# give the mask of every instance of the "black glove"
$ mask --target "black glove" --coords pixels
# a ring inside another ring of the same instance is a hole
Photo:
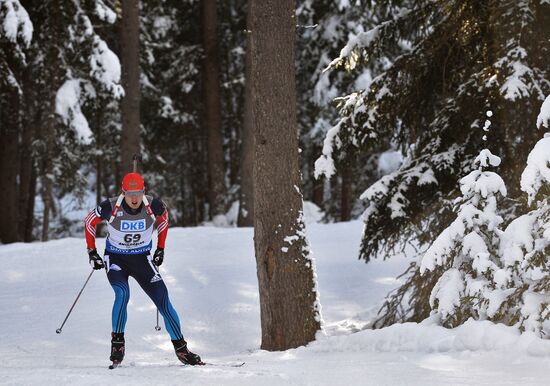
[[[96,249],[88,249],[89,261],[90,264],[94,270],[96,270],[103,269],[105,266],[102,258],[98,254]]]
[[[153,263],[157,266],[159,266],[163,263],[164,255],[164,249],[162,248],[157,248],[155,252],[152,261],[153,259]]]

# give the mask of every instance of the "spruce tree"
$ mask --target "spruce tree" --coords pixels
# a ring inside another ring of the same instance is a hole
[[[100,0],[93,0],[78,2],[63,2],[51,0],[27,7],[30,17],[34,22],[34,36],[28,57],[31,77],[26,87],[33,90],[32,100],[26,100],[27,113],[41,123],[43,130],[37,131],[33,144],[40,180],[42,204],[42,239],[48,239],[51,232],[61,236],[71,233],[70,224],[56,223],[60,228],[52,230],[49,226],[52,218],[61,219],[57,200],[69,193],[81,198],[87,186],[82,161],[88,159],[86,149],[93,144],[94,138],[92,127],[97,122],[89,117],[94,104],[118,100],[124,94],[120,83],[120,64],[118,58],[95,29],[97,25],[111,25],[116,19],[115,13]],[[49,12],[42,12],[44,6]]]
[[[430,299],[430,306],[441,319],[442,324],[448,327],[455,327],[470,318],[481,319],[492,317],[500,305],[496,305],[492,292],[494,288],[493,279],[501,274],[500,260],[498,253],[501,231],[499,227],[503,220],[497,210],[497,195],[507,196],[507,190],[501,177],[494,172],[485,169],[499,166],[502,160],[487,149],[483,149],[474,162],[479,167],[460,180],[460,188],[463,195],[455,202],[458,206],[457,217],[435,240],[421,259],[419,270],[421,275],[428,271],[437,271],[439,278],[431,292]]]
[[[550,134],[546,133],[544,138],[540,139],[532,149],[527,159],[527,164],[521,176],[520,189],[527,194],[528,202],[532,209],[525,214],[517,218],[508,225],[501,239],[500,252],[503,270],[498,286],[501,290],[501,304],[498,310],[499,319],[510,325],[515,325],[522,331],[531,331],[540,336],[547,336],[550,332],[548,320],[550,319],[550,300],[547,295],[550,290],[550,265],[548,261],[548,255],[550,251],[550,201],[548,197],[550,190]],[[537,126],[547,128],[550,116],[550,97],[546,97],[537,120]]]
[[[24,94],[23,74],[28,64],[26,54],[32,38],[33,26],[26,10],[18,0],[1,0],[0,5],[0,139],[0,189],[3,193],[5,208],[4,214],[5,222],[0,228],[0,242],[7,243],[22,240],[20,225],[18,219],[26,214],[19,214],[19,200],[18,193],[19,189],[17,165],[20,163],[19,144],[24,125],[20,112],[23,108],[25,95]]]
[[[525,156],[536,139],[532,132],[524,130],[526,123],[535,119],[540,103],[549,91],[547,59],[550,43],[544,37],[550,34],[550,5],[546,2],[487,2],[450,0],[435,2],[401,0],[372,3],[375,26],[351,38],[327,69],[331,71],[341,68],[350,72],[374,62],[387,64],[366,89],[341,97],[339,107],[340,119],[327,133],[322,155],[317,162],[317,173],[334,174],[335,162],[345,162],[351,153],[370,153],[382,138],[388,138],[399,146],[406,158],[399,170],[381,179],[361,195],[367,206],[364,216],[365,225],[360,257],[367,261],[381,252],[388,253],[394,246],[402,247],[407,240],[417,240],[421,246],[428,243],[452,221],[452,199],[460,194],[455,183],[458,176],[471,170],[474,156],[483,146],[475,131],[484,125],[477,115],[480,107],[491,108],[496,129],[493,150],[502,156],[501,175],[508,185],[512,186],[507,204],[510,218],[520,209],[515,200],[520,193],[513,183],[519,176],[521,169],[515,161],[520,154]]]

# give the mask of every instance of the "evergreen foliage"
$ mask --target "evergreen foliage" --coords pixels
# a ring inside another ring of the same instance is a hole
[[[548,67],[544,58],[549,51],[549,5],[539,1],[489,2],[448,0],[443,2],[423,1],[389,1],[372,4],[374,27],[351,38],[327,69],[334,71],[339,68],[352,71],[365,65],[389,61],[388,66],[375,77],[368,88],[343,96],[339,102],[340,120],[327,134],[322,155],[317,162],[316,172],[331,176],[337,164],[356,152],[367,153],[383,138],[391,138],[406,156],[401,168],[368,188],[360,197],[368,203],[364,214],[365,228],[360,256],[367,261],[381,251],[386,251],[408,239],[417,239],[424,245],[451,222],[451,200],[459,194],[455,181],[460,174],[471,170],[474,156],[483,147],[479,136],[471,134],[482,128],[483,120],[479,116],[479,108],[494,111],[495,139],[492,144],[494,151],[503,156],[502,175],[508,185],[519,177],[521,170],[516,162],[518,155],[525,155],[537,138],[532,132],[525,132],[526,122],[533,122],[543,97],[550,91]],[[517,188],[510,188],[510,199],[516,199],[520,193]]]

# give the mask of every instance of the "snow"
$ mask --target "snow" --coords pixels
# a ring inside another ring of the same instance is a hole
[[[505,98],[512,101],[516,101],[518,99],[525,98],[529,97],[529,87],[526,81],[521,80],[527,77],[531,70],[528,66],[518,61],[512,63],[513,73],[506,80],[501,88],[501,92]]]
[[[95,35],[93,37],[93,45],[92,54],[90,58],[91,75],[109,91],[111,92],[114,97],[118,99],[124,96],[124,90],[120,84],[121,72],[121,64],[116,54],[110,50],[106,43],[99,36]]]
[[[546,137],[539,140],[528,156],[527,165],[522,174],[520,184],[521,190],[527,193],[528,195],[529,204],[531,204],[542,185],[550,183],[550,137]]]
[[[333,147],[334,143],[338,147],[342,144],[338,136],[343,121],[339,121],[333,128],[329,129],[323,142],[322,154],[315,162],[315,167],[314,174],[315,178],[319,178],[319,176],[324,175],[327,179],[334,175],[336,171],[333,158],[332,159]]]
[[[508,51],[505,57],[498,60],[495,65],[496,67],[509,73],[500,89],[501,94],[507,99],[511,101],[529,97],[531,93],[531,89],[529,85],[529,80],[535,78],[533,75],[533,70],[527,65],[524,62],[527,57],[527,52],[522,46],[516,46]]]
[[[525,252],[531,252],[534,248],[534,240],[531,231],[534,227],[534,223],[537,217],[527,214],[515,219],[509,224],[501,237],[500,246],[500,255],[502,258],[505,266],[514,266],[516,262],[520,262],[523,260]]]
[[[116,20],[116,13],[110,8],[105,4],[103,0],[96,0],[96,5],[95,12],[101,20],[107,21],[108,23],[113,24]]]
[[[92,93],[91,85],[87,81],[80,79],[69,79],[61,86],[56,95],[56,113],[62,118],[63,122],[74,130],[75,130],[78,140],[86,144],[90,143],[93,136],[93,134],[85,117],[81,110],[81,106],[84,102],[84,98],[82,96],[82,87],[88,90],[88,93]]]
[[[492,154],[489,149],[483,149],[473,162],[476,164],[478,164],[483,167],[493,166],[496,167],[500,165],[501,161],[500,157],[497,156]]]
[[[404,159],[403,154],[399,151],[389,150],[384,152],[379,156],[377,170],[379,175],[385,175],[397,171],[402,164]]]
[[[504,197],[508,194],[501,176],[493,172],[484,172],[477,170],[460,179],[462,193],[465,194],[469,192],[473,192],[480,193],[485,199],[488,195],[500,192]]]
[[[321,222],[324,216],[324,214],[320,207],[314,203],[310,201],[303,201],[303,214],[305,224],[309,224]]]
[[[229,226],[229,222],[225,214],[217,214],[219,215],[215,215],[212,220],[213,225],[217,227],[227,227]]]
[[[464,279],[461,272],[456,268],[452,268],[443,273],[443,274],[439,279],[432,291],[430,297],[430,304],[433,309],[437,309],[437,312],[443,317],[454,314],[460,305],[460,299],[462,298],[465,291],[464,284]]]
[[[378,26],[368,31],[362,32],[355,36],[351,35],[348,42],[341,51],[338,60],[349,56],[354,49],[358,46],[363,47],[369,47],[379,36],[380,31],[380,27]],[[330,66],[334,65],[332,62]]]
[[[20,4],[19,0],[0,0],[0,10],[5,12],[2,28],[0,28],[0,36],[5,35],[8,40],[15,43],[19,34],[22,39],[27,48],[31,43],[33,31],[33,25],[25,8]]]
[[[369,89],[373,79],[372,78],[372,74],[370,70],[366,69],[359,75],[358,75],[353,84],[353,88],[357,90],[365,90]]]
[[[367,49],[376,44],[382,37],[383,32],[386,27],[393,22],[395,22],[409,15],[410,11],[404,8],[402,8],[395,16],[397,20],[386,21],[367,31],[362,31],[356,34],[350,31],[347,44],[341,49],[339,56],[330,62],[330,63],[323,71],[328,71],[341,63],[345,60],[347,60],[347,69],[350,70],[354,69],[358,61],[359,56],[357,52],[360,49]]]
[[[545,98],[545,100],[542,105],[541,108],[540,112],[537,118],[537,127],[541,128],[541,126],[544,126],[545,128],[549,128],[550,118],[550,95]]]
[[[465,231],[464,220],[460,217],[452,222],[450,226],[442,231],[441,233],[427,250],[421,262],[420,271],[423,274],[426,270],[433,271],[436,266],[443,265],[446,256],[450,254],[454,247],[455,242]]]
[[[311,224],[308,228],[308,238],[314,251],[325,329],[311,345],[281,352],[260,351],[260,316],[252,228],[170,228],[167,244],[165,264],[160,267],[173,303],[180,315],[184,333],[191,347],[208,362],[217,363],[247,362],[242,368],[217,366],[185,367],[177,362],[164,326],[159,333],[154,330],[156,313],[152,304],[133,280],[126,335],[127,343],[126,358],[121,367],[113,371],[107,370],[109,346],[110,317],[113,295],[103,271],[95,272],[61,333],[55,333],[89,273],[84,238],[71,238],[27,244],[17,243],[0,246],[0,260],[6,263],[0,273],[0,307],[4,311],[0,320],[0,379],[3,384],[80,385],[115,384],[120,385],[178,384],[199,385],[431,385],[546,385],[550,343],[531,333],[521,334],[514,328],[471,320],[455,329],[441,328],[435,316],[421,323],[405,323],[378,330],[363,329],[373,320],[385,294],[399,284],[397,277],[410,262],[400,255],[385,261],[377,258],[367,265],[356,259],[363,225],[361,221],[333,224]],[[98,239],[98,249],[103,247],[105,239]],[[537,298],[529,303],[536,307]]]

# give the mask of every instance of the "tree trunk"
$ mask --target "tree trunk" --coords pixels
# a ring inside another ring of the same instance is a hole
[[[254,99],[255,154],[254,167],[254,211],[255,248],[260,297],[262,336],[261,348],[268,350],[284,350],[304,345],[313,340],[320,327],[320,309],[319,296],[316,289],[314,261],[310,253],[302,217],[302,196],[300,190],[300,180],[298,156],[298,136],[296,116],[296,96],[294,59],[295,41],[295,0],[250,0],[250,23],[252,56],[251,61],[252,66],[251,75]]]
[[[322,178],[315,178],[312,174],[311,178],[313,179],[313,191],[312,200],[319,208],[324,209],[324,182]]]
[[[121,145],[121,173],[125,174],[133,170],[133,154],[140,154],[140,73],[139,50],[139,0],[122,0],[121,51],[122,81],[125,94],[121,102],[122,122]]]
[[[56,120],[55,111],[55,106],[56,92],[59,87],[58,77],[57,76],[56,71],[53,71],[51,84],[49,112],[46,125],[45,136],[43,140],[45,144],[45,153],[43,154],[42,181],[42,188],[41,193],[43,204],[43,219],[41,240],[46,242],[49,238],[49,229],[50,215],[55,211],[53,197],[53,177],[54,141]]]
[[[216,0],[201,0],[201,36],[204,53],[203,66],[203,90],[204,112],[204,125],[208,140],[207,144],[208,160],[208,189],[209,213],[211,218],[225,213],[224,197],[225,189],[224,179],[225,175],[221,113],[220,86],[220,76],[218,50],[217,25],[217,11]]]
[[[19,149],[19,171],[20,175],[19,198],[19,235],[20,239],[28,242],[32,240],[32,230],[34,215],[33,216],[34,208],[36,178],[35,163],[33,156],[32,142],[35,135],[34,127],[39,127],[38,113],[30,114],[28,112],[22,116],[22,136],[21,145]],[[36,94],[32,89],[32,85],[30,77],[30,71],[27,70],[23,80],[25,93],[23,96],[24,105],[28,109],[36,103]]]
[[[246,227],[253,226],[254,222],[254,201],[253,178],[254,152],[254,129],[253,104],[253,100],[251,76],[251,42],[250,33],[247,33],[247,37],[245,63],[245,91],[244,114],[242,134],[242,143],[241,154],[239,212],[237,225],[240,227]],[[250,26],[250,4],[247,17]]]
[[[102,167],[103,163],[102,160],[104,156],[102,155],[97,155],[95,160],[96,172],[96,205],[98,205],[102,200],[101,190],[103,177],[103,172]],[[100,108],[96,113],[96,145],[98,149],[102,149],[102,130],[103,114]]]
[[[28,198],[28,203],[26,207],[26,213],[22,213],[26,219],[23,230],[24,228],[23,240],[26,242],[30,242],[34,240],[33,234],[34,224],[34,215],[35,201],[37,181],[37,169],[34,160],[33,161],[31,172],[29,191]]]
[[[58,1],[54,3],[54,11],[51,13],[49,21],[52,27],[52,36],[49,42],[47,57],[47,64],[51,70],[49,73],[47,97],[47,102],[45,110],[46,121],[45,124],[45,130],[40,131],[40,139],[43,145],[43,151],[41,155],[41,195],[43,203],[43,215],[41,241],[47,241],[49,237],[49,229],[50,215],[55,212],[53,196],[54,163],[55,153],[54,146],[57,121],[56,114],[56,95],[61,85],[61,77],[60,73],[61,67],[58,48],[55,46],[60,34],[59,29],[61,26],[59,21],[58,6]]]
[[[348,221],[351,219],[352,203],[352,170],[350,165],[342,167],[341,199],[341,221]]]
[[[4,243],[11,243],[19,240],[18,227],[19,220],[18,215],[19,202],[18,197],[18,167],[18,141],[20,125],[19,122],[19,100],[20,96],[17,88],[9,87],[6,93],[0,102],[0,134],[1,138],[0,145],[0,190],[2,193],[2,221],[0,224],[0,241]]]

